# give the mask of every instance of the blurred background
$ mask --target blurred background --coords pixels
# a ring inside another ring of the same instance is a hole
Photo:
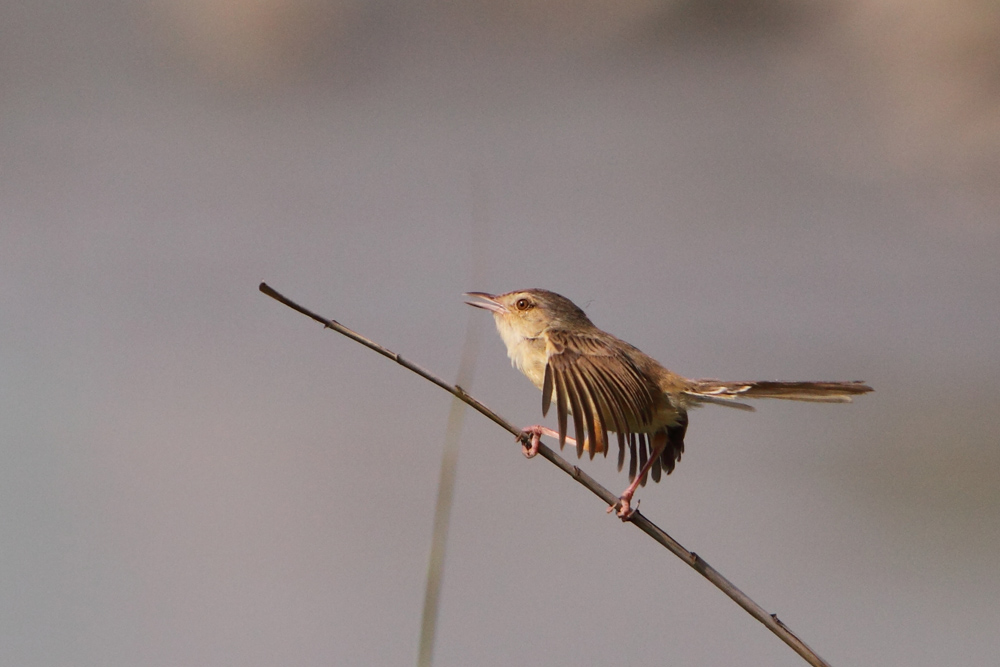
[[[877,390],[852,405],[758,403],[755,415],[708,407],[693,414],[684,459],[672,476],[639,492],[643,512],[741,587],[834,665],[986,665],[1000,655],[1000,72],[1000,5],[987,0],[643,0],[337,1],[303,0],[45,1],[0,4],[0,416],[0,663],[12,665],[407,665],[415,662],[433,510],[450,396],[404,370],[258,293],[259,281],[452,379],[470,326],[479,356],[471,392],[516,424],[540,420],[540,394],[510,366],[488,315],[463,306],[462,291],[546,287],[584,306],[593,320],[685,375],[731,379],[866,380]],[[689,568],[634,529],[606,515],[602,503],[541,458],[526,462],[511,437],[475,413],[465,419],[435,654],[436,665],[801,665],[799,657]],[[608,459],[581,464],[613,491],[628,483]]]

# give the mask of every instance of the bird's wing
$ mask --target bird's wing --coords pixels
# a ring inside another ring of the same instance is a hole
[[[653,421],[654,402],[647,380],[622,349],[612,345],[600,335],[551,329],[547,334],[547,358],[543,386],[543,417],[547,412],[554,397],[557,407],[560,447],[565,445],[568,414],[573,416],[578,456],[583,454],[585,434],[588,438],[590,457],[602,450],[607,454],[607,430],[614,430],[618,435],[619,448],[623,450],[633,429]]]

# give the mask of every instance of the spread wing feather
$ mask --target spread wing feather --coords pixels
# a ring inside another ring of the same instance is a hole
[[[597,425],[598,417],[595,413],[594,402],[590,389],[579,374],[570,376],[575,386],[578,402],[577,406],[582,416],[587,435],[589,456],[592,460],[597,450],[603,446],[605,440],[598,440],[597,434],[598,430]],[[578,449],[582,446],[578,442]],[[573,410],[575,415],[578,410]]]
[[[610,425],[617,436],[619,448],[619,458],[623,455],[628,427],[628,422],[619,403],[608,398],[613,393],[605,378],[601,374],[592,372],[591,368],[584,366],[580,371],[586,376],[585,382],[594,388],[592,394],[600,414],[610,416]],[[607,445],[607,426],[605,423],[603,435],[603,442]],[[604,447],[604,453],[607,457],[608,447]]]
[[[629,437],[630,460],[629,465],[629,478],[630,482],[634,480],[637,470],[637,450],[636,435],[630,432]]]
[[[654,459],[650,469],[650,475],[655,483],[659,483],[661,476],[661,456],[658,454]]]
[[[562,373],[552,372],[554,380],[557,404],[557,415],[559,435],[559,442],[560,450],[564,449],[567,427],[567,417],[568,413],[567,392],[564,379]]]
[[[546,416],[551,404],[551,400],[553,391],[553,374],[551,366],[546,365],[544,375],[542,393],[543,398],[542,411],[543,417]]]
[[[571,374],[559,369],[558,374],[563,377],[563,385],[567,400],[568,407],[573,417],[577,453],[578,459],[582,456],[585,439],[585,429],[583,416],[580,404],[580,399],[576,390],[576,384]]]
[[[564,446],[568,419],[567,413],[572,414],[577,441],[578,456],[582,456],[585,433],[589,443],[587,447],[591,457],[600,450],[607,454],[607,432],[610,427],[616,432],[621,458],[632,431],[652,422],[655,407],[652,395],[642,375],[627,356],[610,345],[598,336],[551,330],[548,335],[549,351],[543,384],[543,414],[547,412],[554,397],[559,418],[560,447]]]

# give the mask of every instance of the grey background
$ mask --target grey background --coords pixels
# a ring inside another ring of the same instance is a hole
[[[321,3],[302,0],[4,3],[0,20],[0,416],[0,663],[17,665],[412,665],[449,396],[415,376],[257,293],[260,280],[448,378],[454,378],[468,326],[479,343],[473,393],[517,424],[540,419],[539,393],[509,365],[487,315],[462,305],[462,291],[546,287],[573,298],[601,325],[686,375],[735,379],[864,379],[877,391],[849,406],[760,403],[756,415],[710,408],[694,413],[684,460],[671,478],[640,491],[643,511],[787,623],[834,665],[986,665],[1000,656],[1000,417],[1000,266],[996,7],[988,3],[923,1],[906,12],[882,0],[822,3]],[[603,504],[542,460],[525,461],[509,436],[473,413],[465,421],[436,652],[438,665],[799,665],[798,657],[700,577],[638,532],[605,515]],[[583,467],[615,491],[627,484],[608,459]]]

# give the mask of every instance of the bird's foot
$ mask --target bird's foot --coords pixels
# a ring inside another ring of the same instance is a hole
[[[540,437],[544,435],[556,438],[560,436],[556,431],[540,425],[532,425],[524,428],[518,438],[522,445],[522,450],[526,458],[532,458],[537,455],[540,442]],[[524,442],[524,437],[530,437],[530,445]],[[566,441],[575,444],[575,441],[571,438],[566,438]]]
[[[522,451],[525,457],[530,459],[537,455],[540,442],[540,436],[544,434],[545,428],[539,425],[535,425],[524,428],[518,438],[522,445]],[[530,439],[527,444],[524,439],[527,435]]]
[[[608,507],[607,512],[609,514],[617,509],[617,516],[624,522],[630,521],[632,517],[638,508],[639,502],[637,500],[635,508],[631,507],[631,494],[626,495],[624,494],[619,498],[619,502]]]

